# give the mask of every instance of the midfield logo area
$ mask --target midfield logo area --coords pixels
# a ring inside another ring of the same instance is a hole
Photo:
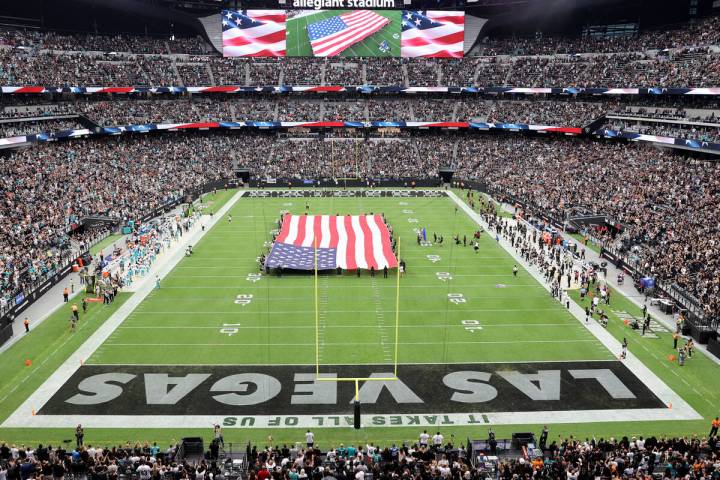
[[[240,421],[242,416],[273,415],[347,415],[354,397],[354,383],[317,381],[314,366],[86,366],[80,368],[71,378],[38,412],[38,416],[49,415],[213,415],[232,416],[228,426]],[[364,415],[409,414],[478,414],[478,418],[465,416],[467,423],[479,422],[483,413],[510,412],[663,408],[664,404],[619,361],[513,364],[399,365],[398,380],[368,381],[360,384],[360,397]],[[323,376],[392,377],[391,368],[383,366],[323,366]]]

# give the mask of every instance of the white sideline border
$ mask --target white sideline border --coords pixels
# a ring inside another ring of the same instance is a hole
[[[189,243],[195,244],[204,234],[197,223],[194,231],[176,246],[171,256],[161,259],[138,286],[136,293],[126,302],[19,407],[4,422],[0,427],[41,428],[71,428],[79,424],[94,428],[204,428],[217,422],[219,418],[233,416],[225,415],[34,415],[70,378],[81,367],[81,360],[91,356],[154,289],[154,274],[167,275],[184,256],[184,247]],[[488,412],[444,414],[438,413],[427,414],[428,417],[441,417],[453,421],[455,426],[467,425],[467,418],[472,415],[487,418],[483,425],[500,425],[549,423],[585,423],[603,421],[697,420],[703,418],[683,399],[671,389],[629,351],[624,364],[666,405],[672,407],[629,409],[554,411]],[[596,322],[589,324],[584,323],[584,310],[572,301],[570,313],[586,328],[611,352],[620,352],[620,343]],[[286,426],[271,423],[284,415],[253,415],[254,425],[225,425],[226,428],[282,428]],[[539,282],[545,289],[549,290],[536,267],[531,267],[516,255],[505,240],[501,238],[500,245]],[[451,191],[446,194],[473,220],[486,231],[490,231],[486,223]],[[238,192],[215,216],[206,231],[219,222],[245,192]],[[290,425],[295,428],[319,427],[315,421],[320,415],[296,415],[297,423]],[[372,417],[394,417],[398,415],[364,415],[360,416],[364,426],[372,427]],[[330,428],[346,428],[347,425],[325,425]],[[419,416],[424,419],[424,413],[399,416]],[[419,426],[429,426],[437,424],[424,422]],[[387,422],[384,427],[395,426]]]
[[[193,226],[190,231],[181,237],[181,241],[170,247],[169,251],[161,253],[155,263],[144,278],[127,290],[135,293],[122,305],[36,390],[6,419],[0,427],[45,427],[44,421],[39,421],[43,416],[34,415],[72,376],[81,366],[118,328],[136,308],[155,288],[155,276],[159,275],[161,280],[184,258],[187,245],[195,245],[214,226],[223,219],[225,215],[247,191],[239,191],[210,219],[203,215]],[[95,423],[87,421],[93,416],[82,416],[88,424]],[[63,420],[58,426],[72,426]],[[201,227],[207,222],[205,230]],[[133,424],[125,424],[129,427]]]

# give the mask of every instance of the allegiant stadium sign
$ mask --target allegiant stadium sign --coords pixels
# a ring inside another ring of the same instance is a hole
[[[313,9],[317,10],[322,9],[341,9],[370,8],[374,9],[395,8],[395,0],[293,0],[292,8]]]

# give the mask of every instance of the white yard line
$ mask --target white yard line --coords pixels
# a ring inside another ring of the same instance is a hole
[[[360,417],[362,424],[372,428],[374,419],[384,418],[383,427],[401,427],[406,425],[394,423],[390,420],[415,420],[407,425],[419,426],[441,426],[445,428],[472,425],[480,426],[573,423],[594,423],[601,419],[608,421],[633,421],[688,420],[687,416],[679,409],[659,409],[644,408],[632,409],[498,412],[438,413],[389,414],[385,415],[364,414]],[[247,419],[248,423],[225,424],[224,428],[236,428],[251,429],[288,427],[280,422],[286,418],[292,418],[293,422],[287,424],[292,428],[348,428],[352,425],[339,420],[346,418],[344,414],[324,415],[216,415],[186,415],[182,416],[162,415],[107,415],[97,416],[75,415],[41,415],[29,417],[33,427],[56,428],[67,428],[80,424],[91,424],[93,428],[127,428],[131,427],[154,428],[206,428],[218,422],[218,418],[232,417],[238,420]]]
[[[703,419],[700,415],[679,395],[668,386],[629,350],[623,363],[659,398],[667,405],[672,405],[672,409],[667,409],[677,414],[681,412],[685,419]],[[584,309],[571,300],[569,312],[596,338],[613,354],[619,354],[621,350],[621,343],[616,339],[603,327],[597,322],[585,322],[585,314]],[[544,282],[544,277],[537,267],[529,265],[515,251],[506,239],[500,238],[499,245],[521,265],[545,288],[550,292],[550,287]],[[490,228],[480,215],[474,211],[451,191],[447,191],[448,197],[454,201],[467,215],[486,231],[490,232]],[[600,414],[599,418],[612,420],[612,415],[608,412]]]
[[[555,363],[560,364],[577,363],[600,362],[616,362],[616,359],[580,359],[571,361],[565,360],[548,360],[527,362],[527,360],[478,361],[454,361],[432,362],[402,362],[398,363],[399,366],[426,365],[473,365],[496,364],[550,364]],[[294,363],[290,364],[280,363],[243,363],[241,367],[265,367],[269,366],[278,367],[315,367],[316,363]],[[220,363],[212,364],[190,363],[192,364],[175,363],[171,363],[172,366],[201,367],[239,367],[236,363],[228,364]],[[371,362],[360,365],[356,365],[345,363],[324,363],[320,367],[341,366],[363,367],[368,366],[388,366],[386,362],[373,363]],[[155,367],[159,364],[127,363],[118,364],[106,363],[90,363],[91,366],[109,366],[113,367],[124,366],[132,366]]]
[[[256,342],[242,343],[224,343],[220,342],[206,343],[148,343],[144,342],[138,343],[118,343],[106,342],[103,346],[121,346],[125,347],[144,346],[150,347],[155,346],[170,347],[201,346],[224,347],[237,347],[237,346],[262,348],[267,347],[304,347],[315,346],[315,342],[309,343],[301,343],[297,342],[283,343],[260,343]],[[458,345],[473,344],[499,344],[503,345],[547,343],[558,344],[591,343],[597,343],[598,339],[579,339],[557,340],[518,340],[514,339],[506,341],[448,341],[444,343]],[[326,342],[321,345],[325,346],[377,346],[379,342],[347,342],[343,341],[334,343],[330,342]],[[398,345],[414,345],[439,346],[439,342],[399,342]]]
[[[113,333],[132,312],[155,288],[155,276],[159,275],[162,280],[185,255],[185,249],[188,244],[195,245],[217,223],[222,220],[227,212],[245,192],[238,192],[210,219],[204,216],[202,221],[197,221],[190,232],[182,236],[180,241],[167,251],[160,254],[145,278],[137,282],[135,293],[114,313],[31,395],[5,421],[2,426],[14,425],[21,426],[32,424],[31,420],[38,419],[32,413],[39,410],[70,378],[80,367]],[[207,220],[207,229],[202,230],[201,225]]]
[[[314,313],[315,309],[309,310],[274,310],[271,312],[265,311],[259,312],[250,310],[233,312],[231,311],[145,311],[141,310],[133,313],[140,315],[232,315],[257,315],[261,314],[266,315],[284,315],[296,313]],[[526,312],[549,311],[561,311],[562,307],[557,308],[537,309],[464,309],[456,311],[458,315],[469,312]],[[326,310],[326,313],[374,313],[376,310]],[[421,310],[402,310],[402,313],[445,313],[447,310],[440,310],[425,309]],[[478,299],[478,297],[467,297],[465,298]],[[394,312],[394,309],[388,309],[387,312],[391,311]],[[488,297],[482,297],[483,300]]]
[[[574,320],[573,322],[557,323],[540,323],[536,324],[530,323],[518,324],[514,323],[508,324],[489,324],[483,323],[479,326],[483,328],[511,328],[544,327],[558,326],[567,327],[580,327]],[[121,325],[117,330],[134,329],[157,329],[164,330],[185,329],[218,330],[219,326],[174,326],[170,325],[156,326],[145,326]],[[257,330],[278,329],[276,330],[302,329],[315,330],[315,325],[282,325],[278,326],[260,325],[254,325],[252,326],[239,326],[240,331],[252,329]],[[467,325],[457,324],[414,324],[398,325],[402,328],[417,330],[420,326],[423,329],[442,328],[441,329],[449,328],[466,329]],[[324,328],[333,329],[352,329],[367,330],[367,325],[328,325]],[[386,325],[378,328],[388,328]]]

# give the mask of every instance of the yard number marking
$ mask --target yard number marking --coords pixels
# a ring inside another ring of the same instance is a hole
[[[236,304],[243,306],[243,307],[250,304],[252,300],[253,296],[252,294],[238,294],[234,302]]]
[[[441,257],[438,255],[427,255],[426,258],[433,263],[435,263],[441,260]]]
[[[241,324],[231,324],[223,323],[223,327],[218,331],[222,334],[227,334],[225,335],[231,336],[239,332],[239,328]]]
[[[257,273],[249,273],[246,278],[247,281],[250,281],[254,283],[261,280],[262,276],[261,274]]]
[[[451,303],[457,304],[466,303],[467,301],[461,293],[448,293],[447,295]]]
[[[448,272],[436,272],[436,276],[438,280],[445,282],[449,280],[452,280],[452,275]]]
[[[412,210],[408,209],[404,209],[402,212],[402,213],[407,214],[412,214],[415,212]]]
[[[408,222],[411,223],[418,223],[418,219],[414,218],[408,218]]]
[[[462,320],[461,323],[465,328],[464,329],[468,332],[473,333],[478,330],[482,330],[482,326],[481,328],[480,323],[478,320]]]

